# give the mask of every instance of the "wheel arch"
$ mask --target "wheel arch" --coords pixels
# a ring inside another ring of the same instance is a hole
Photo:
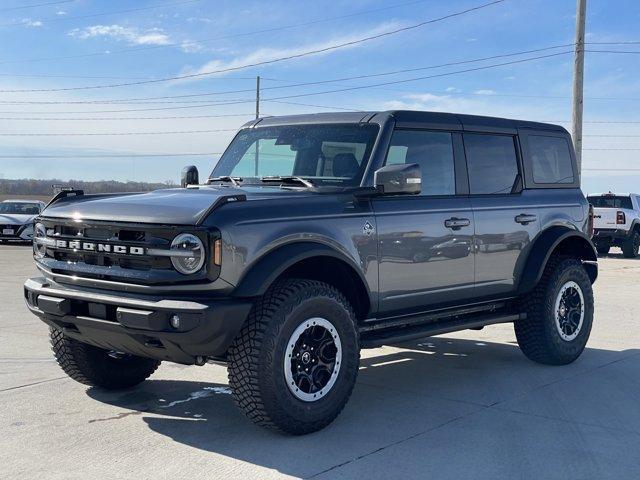
[[[343,293],[352,304],[359,320],[366,318],[373,304],[370,290],[362,272],[353,260],[329,246],[321,243],[303,241],[283,245],[265,254],[253,263],[243,275],[233,293],[237,297],[257,297],[263,295],[272,284],[280,278],[285,276],[318,280],[331,284]]]
[[[595,247],[590,239],[582,232],[562,226],[553,226],[544,231],[535,239],[523,268],[518,290],[521,294],[531,291],[538,283],[550,258],[555,253],[581,259],[592,283],[597,279],[598,271],[597,262],[598,256]]]

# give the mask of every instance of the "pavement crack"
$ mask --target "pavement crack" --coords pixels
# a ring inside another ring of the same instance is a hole
[[[92,419],[88,421],[89,424],[99,422],[103,422],[107,421],[118,420],[131,416],[135,416],[142,415],[148,412],[148,410],[140,410],[136,411],[122,412],[114,416],[104,418]]]
[[[307,479],[311,479],[319,477],[319,476],[360,460],[383,451],[387,449],[401,444],[432,432],[436,430],[473,415],[480,412],[484,411],[490,407],[484,407],[479,410],[467,413],[468,414],[461,415],[423,431],[419,432],[407,437],[388,444],[368,452],[314,474],[308,477],[304,477]]]
[[[60,380],[67,379],[70,377],[66,376],[61,376],[63,377],[52,378],[54,379],[49,379],[37,382],[11,387],[4,389],[0,389],[0,393],[19,389],[32,386],[38,385],[55,381]]]

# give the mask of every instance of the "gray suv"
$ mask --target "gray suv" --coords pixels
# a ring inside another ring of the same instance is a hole
[[[590,240],[590,208],[582,193],[569,133],[559,126],[515,120],[433,112],[391,111],[308,115],[257,119],[243,125],[207,179],[200,183],[194,166],[183,170],[183,187],[140,194],[84,195],[82,191],[60,192],[35,221],[34,256],[41,276],[27,280],[24,291],[27,307],[49,325],[54,355],[64,371],[78,382],[107,389],[127,388],[144,381],[164,361],[199,365],[217,361],[228,365],[229,382],[236,404],[256,424],[294,434],[314,432],[331,423],[344,407],[355,384],[361,349],[498,323],[513,323],[518,343],[528,359],[556,366],[574,361],[583,351],[591,330],[594,309],[592,287],[597,275],[597,254]]]

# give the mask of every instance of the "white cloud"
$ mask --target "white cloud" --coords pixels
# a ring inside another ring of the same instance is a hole
[[[90,26],[80,29],[76,28],[67,33],[71,36],[82,39],[99,38],[112,38],[119,41],[125,41],[130,44],[135,45],[166,45],[172,42],[170,38],[162,29],[156,28],[149,29],[142,31],[136,28],[123,26],[115,24],[113,25],[98,25]]]
[[[34,20],[30,18],[24,18],[23,20],[22,18],[22,23],[27,27],[37,28],[38,27],[42,27],[43,25],[42,21],[38,20]]]
[[[455,87],[451,86],[450,86],[445,89],[446,92],[456,93],[457,92],[461,92],[461,90]]]
[[[199,74],[219,70],[231,69],[249,64],[257,64],[284,57],[294,57],[305,52],[321,50],[340,44],[346,43],[369,36],[378,34],[389,30],[399,25],[396,23],[385,23],[365,32],[358,32],[348,36],[338,37],[323,42],[283,48],[260,48],[250,53],[230,59],[222,60],[214,59],[197,68],[187,68],[183,69],[182,74]],[[338,50],[329,50],[313,55],[316,56],[329,54]],[[340,48],[339,51],[357,47],[364,44],[356,44],[352,46]]]
[[[63,16],[67,14],[67,13],[68,12],[64,11],[61,10],[57,12],[56,15],[61,16]]]
[[[473,93],[477,95],[494,95],[496,92],[494,90],[488,89],[478,89],[480,90],[475,90]]]

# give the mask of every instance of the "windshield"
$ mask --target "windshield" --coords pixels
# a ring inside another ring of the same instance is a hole
[[[37,215],[41,212],[38,204],[21,202],[2,202],[0,205],[0,214],[32,215]]]
[[[597,208],[612,208],[633,209],[632,205],[631,198],[627,196],[614,196],[607,195],[603,196],[588,196],[588,202],[592,205]]]
[[[299,177],[311,180],[314,185],[355,186],[360,183],[379,128],[377,125],[342,124],[330,124],[328,125],[298,125],[280,126],[241,130],[232,142],[213,170],[211,177],[240,177],[246,182],[254,184],[265,177]]]

